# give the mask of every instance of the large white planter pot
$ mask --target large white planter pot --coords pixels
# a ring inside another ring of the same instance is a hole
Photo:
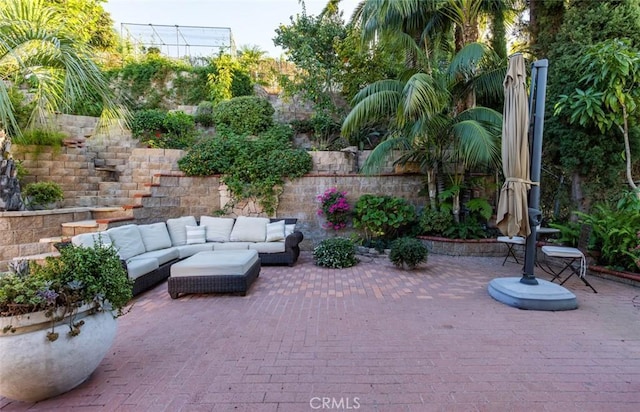
[[[34,402],[58,395],[74,388],[86,380],[94,371],[103,359],[113,342],[116,334],[117,322],[112,313],[106,311],[83,317],[87,312],[82,312],[76,317],[85,320],[79,335],[72,337],[68,335],[69,328],[66,323],[55,326],[55,332],[59,333],[58,339],[52,342],[48,340],[47,334],[51,329],[50,320],[44,316],[44,311],[13,317],[0,317],[0,395],[14,400]],[[15,333],[2,331],[9,325],[15,329]]]

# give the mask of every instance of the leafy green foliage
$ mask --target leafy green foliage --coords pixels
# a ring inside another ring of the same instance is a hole
[[[302,176],[312,169],[312,160],[309,154],[303,150],[293,149],[291,142],[292,132],[288,126],[275,126],[256,137],[237,134],[223,127],[217,131],[217,135],[213,138],[205,139],[195,145],[178,163],[180,170],[191,176],[207,176],[215,174],[222,174],[222,180],[227,186],[235,201],[248,198],[257,198],[267,214],[273,214],[277,206],[277,199],[285,178],[293,179]]]
[[[291,17],[291,24],[287,26],[281,25],[275,31],[277,36],[273,39],[275,46],[281,46],[287,53],[288,60],[294,63],[300,70],[293,79],[285,78],[281,79],[285,92],[289,95],[299,95],[304,99],[314,103],[316,113],[325,110],[332,111],[336,108],[330,91],[335,89],[338,84],[336,75],[342,67],[342,63],[334,48],[334,43],[346,37],[346,29],[340,14],[333,12],[328,12],[318,16],[308,15],[303,7],[302,13]]]
[[[218,103],[214,108],[213,118],[217,128],[226,127],[238,134],[258,134],[265,131],[273,125],[273,115],[275,111],[269,101],[262,98],[251,96],[242,96]]]
[[[167,112],[157,109],[149,109],[135,112],[132,118],[131,126],[132,136],[139,139],[154,148],[183,149],[190,147],[194,144],[196,137],[195,121],[193,117],[181,111],[173,112]]]
[[[548,33],[550,39],[554,39],[546,47],[550,61],[547,90],[547,111],[545,118],[544,160],[549,165],[561,165],[565,176],[575,176],[580,179],[574,183],[574,188],[579,188],[584,195],[594,202],[620,196],[620,175],[625,169],[622,139],[618,129],[600,133],[596,127],[581,127],[578,123],[570,124],[570,111],[565,111],[558,116],[553,115],[555,105],[559,100],[561,95],[571,95],[577,89],[587,89],[580,82],[586,72],[584,67],[579,63],[590,46],[609,39],[629,39],[633,48],[640,44],[640,4],[632,0],[600,1],[599,2],[577,1],[563,3],[567,6],[562,24],[556,34]],[[574,198],[572,208],[587,212],[588,204],[575,202],[583,200]],[[637,136],[631,131],[632,150],[637,144]],[[570,195],[581,191],[570,191],[565,190]],[[550,204],[545,208],[552,209],[554,204]],[[575,39],[581,39],[578,43]]]
[[[380,196],[369,194],[365,194],[360,197],[355,205],[353,223],[355,228],[363,231],[367,239],[377,238],[388,239],[395,239],[400,233],[417,220],[415,207],[402,198],[384,195]]]
[[[60,12],[60,8],[50,7],[50,2],[41,0],[5,0],[0,8],[0,44],[0,59],[3,63],[0,67],[0,127],[7,129],[14,135],[19,135],[21,128],[16,118],[16,114],[7,90],[12,84],[27,88],[34,103],[29,122],[28,127],[38,127],[47,122],[54,113],[63,112],[77,102],[92,96],[99,96],[104,106],[103,120],[113,120],[121,114],[116,98],[107,80],[93,59],[95,52],[88,43],[77,36],[84,31],[77,28],[72,29],[67,20],[73,18],[69,14]]]
[[[571,95],[561,95],[556,105],[556,115],[566,108],[570,111],[569,123],[577,123],[584,127],[596,125],[602,134],[614,127],[622,133],[624,140],[625,155],[627,166],[627,180],[632,189],[637,188],[632,176],[631,155],[629,133],[629,120],[635,123],[640,117],[637,108],[640,103],[640,91],[636,86],[640,80],[640,52],[630,47],[629,42],[616,39],[609,39],[587,48],[579,64],[586,74],[580,79],[580,83],[587,86],[586,90],[576,89]]]
[[[22,145],[35,145],[46,146],[61,147],[63,144],[63,140],[68,137],[63,133],[46,129],[34,128],[36,129],[28,129],[23,132],[21,136],[15,137],[13,140],[14,143]]]
[[[194,121],[202,126],[206,127],[210,127],[214,125],[213,110],[213,103],[208,101],[203,101],[198,104],[194,117]]]
[[[401,237],[392,242],[389,257],[390,261],[396,266],[402,268],[406,266],[410,269],[415,269],[419,264],[427,261],[428,251],[427,249],[421,241],[417,239],[408,237]]]
[[[29,198],[29,206],[43,206],[64,199],[64,194],[61,188],[56,182],[44,181],[42,182],[37,182],[26,185],[22,191],[22,196]]]
[[[425,209],[420,216],[419,225],[423,234],[427,235],[442,236],[446,230],[454,224],[454,220],[450,210]]]
[[[442,233],[444,237],[456,239],[476,239],[487,238],[488,234],[483,224],[477,221],[476,219],[469,217],[459,222],[454,223],[445,230]]]
[[[324,239],[314,248],[313,253],[314,260],[316,265],[336,269],[351,267],[358,263],[355,252],[355,245],[351,239],[340,237],[334,237],[332,238]]]
[[[60,249],[60,258],[48,257],[43,265],[32,265],[30,274],[26,276],[10,274],[0,277],[0,315],[7,316],[29,313],[44,310],[51,319],[52,329],[48,336],[51,341],[56,340],[58,336],[54,331],[55,323],[59,320],[54,315],[58,309],[64,309],[65,313],[70,315],[68,323],[70,337],[79,334],[82,322],[76,322],[75,317],[79,307],[85,304],[91,304],[94,311],[114,310],[121,314],[124,307],[132,297],[132,282],[122,264],[114,247],[104,245],[99,241],[94,247],[89,248],[70,245]]]
[[[639,269],[636,263],[637,255],[634,251],[640,243],[638,236],[640,229],[640,201],[634,192],[630,192],[616,204],[604,203],[596,205],[591,213],[578,213],[580,222],[591,226],[592,231],[590,240],[591,246],[594,250],[600,250],[601,254],[599,263],[617,268],[637,272]]]

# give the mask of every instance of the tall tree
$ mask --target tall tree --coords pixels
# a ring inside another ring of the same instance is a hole
[[[104,111],[102,120],[117,120],[121,114],[120,109],[106,79],[92,58],[92,49],[84,42],[74,37],[64,29],[64,16],[43,0],[6,0],[0,6],[0,128],[6,128],[15,134],[19,134],[20,130],[14,113],[15,109],[9,97],[9,87],[18,85],[26,87],[33,98],[33,108],[29,122],[30,127],[46,125],[55,112],[62,111],[71,104],[90,95],[98,95],[103,103]]]
[[[609,0],[594,3],[588,0],[574,0],[568,3],[561,27],[549,49],[549,70],[547,96],[548,101],[545,126],[545,143],[543,161],[549,165],[557,164],[562,166],[562,171],[571,178],[571,190],[570,195],[573,202],[572,208],[584,211],[588,210],[591,202],[612,197],[619,193],[619,180],[625,169],[624,157],[621,156],[622,140],[617,131],[611,129],[601,132],[591,127],[583,127],[578,124],[570,124],[569,112],[565,111],[555,118],[552,109],[563,95],[570,95],[578,88],[583,88],[579,81],[585,74],[576,62],[581,60],[587,48],[599,42],[612,38],[628,39],[630,47],[637,48],[640,44],[640,3],[636,0]],[[630,139],[633,148],[636,133],[631,129]]]

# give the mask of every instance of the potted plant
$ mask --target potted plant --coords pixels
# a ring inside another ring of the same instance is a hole
[[[25,199],[25,203],[28,209],[33,210],[52,209],[56,207],[57,202],[64,199],[63,191],[57,183],[48,181],[32,183],[26,185],[22,192]]]
[[[92,248],[70,245],[60,249],[60,258],[48,257],[43,265],[14,265],[13,271],[0,275],[0,395],[20,401],[37,401],[54,396],[72,389],[87,379],[103,359],[114,340],[116,331],[116,320],[132,296],[132,285],[115,249],[98,243]]]

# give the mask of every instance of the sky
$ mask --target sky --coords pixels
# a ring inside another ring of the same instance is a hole
[[[152,30],[148,25],[193,26],[218,27],[229,28],[237,48],[244,46],[257,47],[271,57],[280,57],[284,50],[274,45],[275,29],[281,24],[290,25],[290,17],[301,13],[302,7],[297,0],[108,0],[103,6],[115,22],[115,29],[122,34],[122,23],[134,23],[148,26],[130,26],[142,30]],[[305,0],[307,15],[318,15],[328,0]],[[359,0],[342,0],[340,6],[345,22],[349,19]],[[177,39],[175,28],[164,29],[171,33],[171,39]]]

